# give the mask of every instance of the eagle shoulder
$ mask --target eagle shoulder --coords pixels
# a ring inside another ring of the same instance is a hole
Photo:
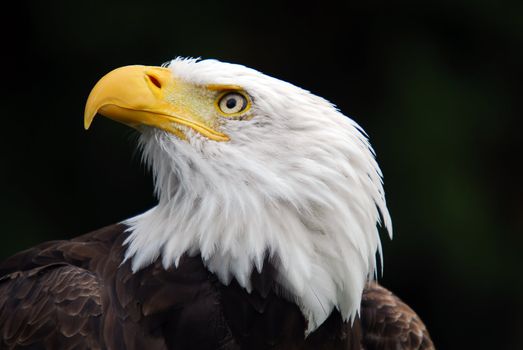
[[[52,348],[57,346],[78,349],[100,349],[101,345],[95,335],[99,325],[102,309],[100,287],[100,282],[94,274],[84,269],[64,263],[54,263],[22,271],[16,271],[3,276],[0,280],[0,327],[2,331],[0,335],[0,347],[8,349],[33,345],[37,343],[42,345],[46,348]]]
[[[43,348],[98,349],[104,348],[99,333],[103,311],[103,282],[92,263],[102,263],[109,249],[110,243],[123,229],[116,224],[69,241],[63,240],[46,242],[11,256],[0,264],[0,348],[12,349],[38,345]]]
[[[47,349],[166,349],[170,348],[233,349],[237,347],[221,311],[216,278],[205,269],[200,257],[184,257],[177,268],[165,269],[159,260],[139,271],[133,272],[128,261],[124,262],[125,241],[127,234],[125,225],[112,225],[70,240],[46,242],[10,257],[0,264],[0,348],[13,349],[32,347]]]
[[[407,305],[391,292],[376,283],[372,282],[367,284],[362,296],[361,310],[362,342],[364,350],[391,350],[395,349],[410,350],[434,350],[435,348],[428,332],[425,326],[417,314]]]

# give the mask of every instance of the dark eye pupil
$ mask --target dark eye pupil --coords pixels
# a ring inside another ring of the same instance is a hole
[[[237,102],[236,99],[232,98],[231,98],[227,100],[226,103],[227,108],[232,109],[236,106]]]

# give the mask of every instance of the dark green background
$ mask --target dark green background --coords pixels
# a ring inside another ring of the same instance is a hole
[[[344,113],[351,116],[368,131],[385,175],[387,198],[393,220],[395,237],[392,242],[384,236],[385,274],[381,280],[417,310],[427,324],[439,349],[523,349],[523,286],[522,273],[523,193],[520,170],[522,143],[523,1],[510,3],[474,1],[397,2],[394,6],[373,1],[342,5],[277,2],[159,1],[86,1],[23,1],[2,9],[2,47],[0,181],[1,257],[48,239],[68,238],[131,216],[154,205],[150,175],[144,170],[134,149],[136,135],[127,128],[100,117],[88,133],[83,130],[82,114],[86,97],[97,79],[115,67],[131,64],[159,64],[178,55],[220,59],[244,64],[305,88],[336,103]]]

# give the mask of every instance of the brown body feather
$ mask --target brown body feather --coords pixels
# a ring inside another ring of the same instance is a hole
[[[223,286],[204,266],[199,256],[183,258],[178,268],[164,269],[159,261],[133,274],[129,262],[122,263],[125,250],[123,243],[127,235],[123,225],[113,225],[68,241],[47,242],[9,258],[0,265],[0,349],[291,349],[433,349],[432,343],[425,328],[415,313],[387,290],[375,284],[369,284],[363,295],[361,317],[352,324],[344,322],[336,311],[315,331],[304,339],[305,321],[298,307],[278,295],[272,266],[267,262],[263,271],[252,276],[253,292],[249,294],[234,281],[228,286]]]

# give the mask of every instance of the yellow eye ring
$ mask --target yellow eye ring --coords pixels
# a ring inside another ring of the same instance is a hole
[[[242,116],[250,109],[251,105],[251,101],[247,94],[241,91],[237,90],[230,91],[225,91],[219,95],[215,102],[215,106],[221,115],[230,118],[235,117]]]

